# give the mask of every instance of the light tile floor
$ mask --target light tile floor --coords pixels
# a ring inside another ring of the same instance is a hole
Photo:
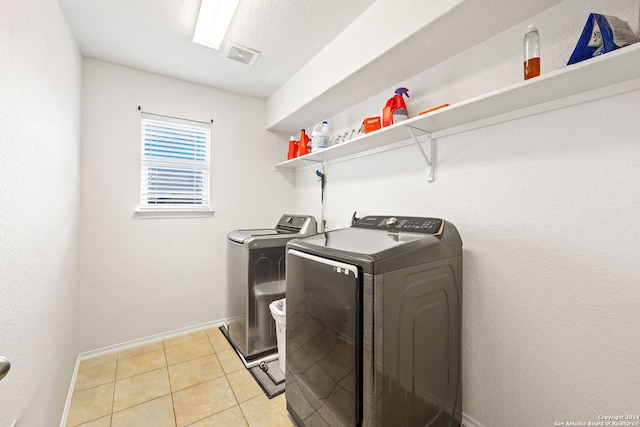
[[[264,427],[294,426],[287,414],[284,393],[269,400],[217,327],[118,352],[81,361],[65,427],[185,427],[237,426]]]

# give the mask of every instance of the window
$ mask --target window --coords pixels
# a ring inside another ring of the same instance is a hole
[[[209,189],[210,185],[210,124],[143,113],[142,119],[140,207],[140,212],[151,211],[175,212],[180,211],[209,211],[210,207]]]

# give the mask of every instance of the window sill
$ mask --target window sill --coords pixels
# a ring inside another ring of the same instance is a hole
[[[202,218],[209,217],[213,216],[214,210],[154,210],[146,209],[144,210],[138,209],[134,211],[134,216],[144,219],[155,218]]]

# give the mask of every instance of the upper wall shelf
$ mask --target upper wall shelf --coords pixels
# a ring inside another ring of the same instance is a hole
[[[293,169],[307,165],[304,161],[324,162],[364,152],[410,138],[406,128],[410,127],[417,136],[427,134],[434,138],[464,130],[468,130],[524,116],[577,104],[624,92],[640,86],[638,80],[635,85],[624,85],[624,83],[640,78],[640,42],[600,56],[577,63],[523,82],[422,115],[401,122],[322,150],[276,164],[275,169]]]

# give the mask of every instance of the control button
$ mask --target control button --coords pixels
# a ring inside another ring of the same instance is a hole
[[[385,222],[388,227],[393,228],[397,225],[398,221],[399,220],[395,217],[390,217],[392,218],[388,218]]]

